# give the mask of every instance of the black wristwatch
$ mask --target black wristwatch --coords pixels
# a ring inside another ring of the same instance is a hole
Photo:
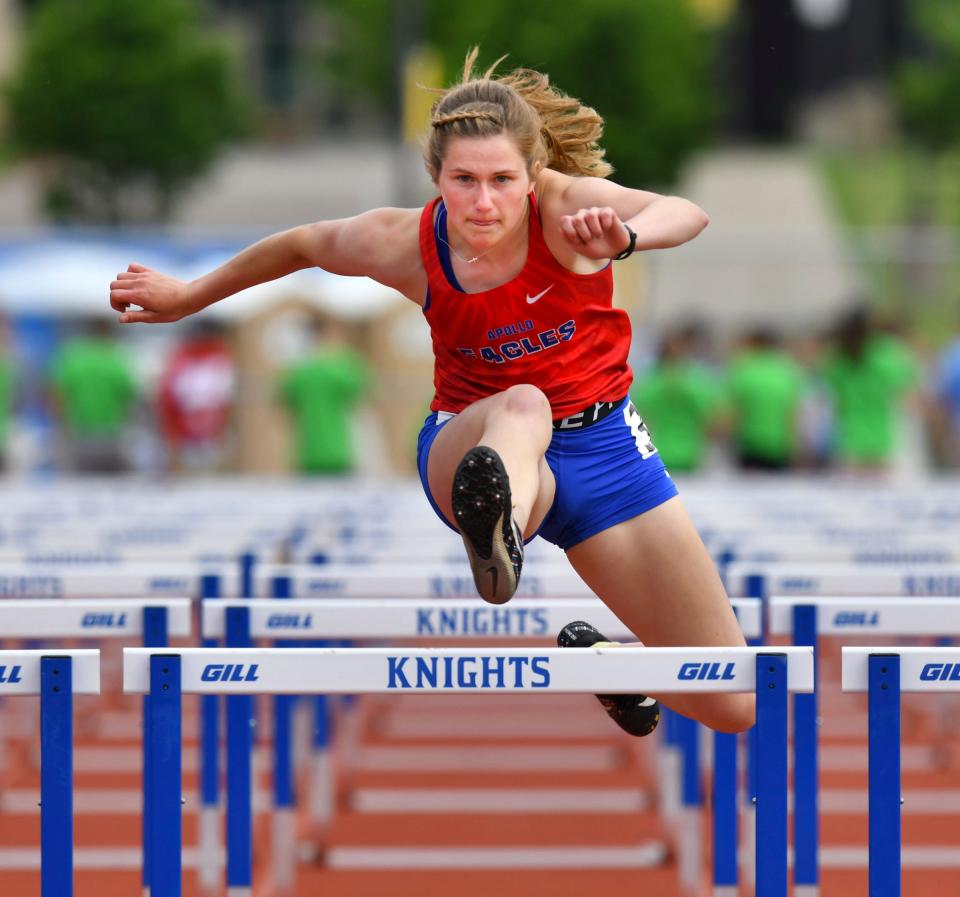
[[[623,260],[632,255],[636,248],[637,235],[629,226],[624,223],[624,226],[629,236],[629,242],[627,247],[618,254],[612,257],[612,260]]]

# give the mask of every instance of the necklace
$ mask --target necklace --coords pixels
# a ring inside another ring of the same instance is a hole
[[[497,247],[496,244],[483,252],[471,258],[465,258],[458,253],[447,240],[446,240],[439,234],[441,215],[445,218],[446,214],[445,208],[441,208],[440,214],[438,214],[435,224],[435,237],[448,248],[453,255],[465,264],[473,264]]]

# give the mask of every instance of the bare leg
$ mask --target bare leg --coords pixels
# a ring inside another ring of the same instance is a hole
[[[519,385],[475,403],[446,424],[433,443],[428,462],[428,482],[434,499],[448,521],[456,527],[456,521],[451,506],[451,489],[456,468],[467,451],[478,445],[490,446],[499,454],[509,477],[515,517],[524,534],[529,535],[537,529],[553,503],[556,483],[544,457],[552,435],[552,417],[546,396],[537,388],[529,385]]]
[[[643,643],[652,646],[744,646],[742,633],[714,566],[679,498],[673,498],[660,506],[602,532],[571,548],[566,555],[590,588],[624,621]],[[748,729],[754,722],[754,697],[748,694],[686,694],[657,696],[664,704],[717,730],[732,732]]]

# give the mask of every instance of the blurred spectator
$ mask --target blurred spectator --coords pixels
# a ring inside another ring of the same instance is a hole
[[[729,398],[733,420],[733,441],[738,465],[745,470],[786,470],[795,459],[797,444],[797,418],[805,388],[805,377],[798,364],[781,346],[777,337],[771,331],[759,329],[749,335],[743,348],[731,362],[728,379]]]
[[[350,434],[351,417],[369,384],[369,370],[363,358],[348,346],[342,327],[334,322],[317,319],[312,323],[313,349],[308,355],[284,370],[279,387],[280,398],[293,417],[295,432],[295,461],[298,472],[309,474],[343,474],[351,471],[355,465],[355,451]]]
[[[845,466],[856,468],[887,468],[898,446],[898,412],[906,393],[915,386],[918,375],[918,365],[907,345],[894,334],[880,332],[874,325],[866,308],[856,308],[842,318],[835,334],[835,344],[825,361],[821,372],[833,401],[836,423],[834,446],[835,459]]]
[[[691,353],[700,347],[700,330],[693,328],[683,328],[666,337],[662,344],[659,360],[635,383],[630,396],[649,428],[654,442],[666,467],[672,471],[691,472],[699,469],[707,453],[710,431],[720,409],[721,395],[715,375],[706,365],[692,357]]]
[[[936,369],[932,386],[934,425],[936,439],[937,459],[942,466],[951,467],[960,467],[960,336],[956,336],[941,355]]]
[[[797,438],[799,459],[806,468],[817,470],[827,470],[832,459],[835,419],[831,394],[820,373],[826,344],[833,339],[831,334],[808,334],[793,341],[793,353],[801,367],[807,374],[807,384],[797,415]]]
[[[4,319],[0,317],[0,472],[7,469],[7,450],[13,406],[14,382],[14,367],[10,353],[8,325]]]
[[[212,472],[224,469],[226,461],[236,388],[236,372],[233,352],[225,337],[222,326],[214,320],[200,318],[168,359],[160,380],[158,401],[161,426],[169,455],[170,466],[175,471]]]
[[[52,383],[63,434],[66,468],[77,473],[116,473],[128,469],[123,449],[123,436],[131,414],[136,396],[135,384],[128,359],[117,343],[113,323],[103,319],[90,325],[87,335],[67,341],[53,359]]]

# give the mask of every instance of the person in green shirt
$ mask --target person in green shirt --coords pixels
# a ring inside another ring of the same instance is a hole
[[[832,398],[836,420],[835,453],[838,461],[847,467],[867,469],[888,467],[897,447],[897,418],[904,396],[917,383],[918,365],[908,347],[894,334],[879,332],[874,326],[866,309],[857,308],[842,319],[836,332],[835,345],[825,360],[820,372]]]
[[[130,417],[136,396],[135,383],[128,359],[116,342],[110,322],[102,321],[93,325],[85,336],[67,341],[54,359],[52,373],[52,385],[60,415],[68,467],[76,473],[113,473],[125,470],[127,466],[122,445],[122,438]]]
[[[758,329],[749,335],[743,349],[731,360],[727,381],[729,405],[732,416],[732,438],[738,464],[743,470],[786,470],[795,458],[797,416],[805,390],[806,378],[800,366],[781,346],[776,336],[766,329]]]
[[[673,472],[693,472],[700,468],[706,455],[710,432],[719,409],[722,395],[716,384],[716,378],[708,367],[691,356],[693,328],[685,328],[665,337],[658,362],[636,381],[631,393],[631,398],[648,427],[652,438],[666,467]]]
[[[282,375],[279,388],[281,399],[292,416],[295,429],[295,459],[297,470],[305,474],[347,474],[355,467],[355,452],[350,433],[351,416],[364,395],[369,383],[369,370],[363,358],[348,346],[339,327],[330,322],[316,321],[313,326],[315,346],[308,356],[290,366]]]

